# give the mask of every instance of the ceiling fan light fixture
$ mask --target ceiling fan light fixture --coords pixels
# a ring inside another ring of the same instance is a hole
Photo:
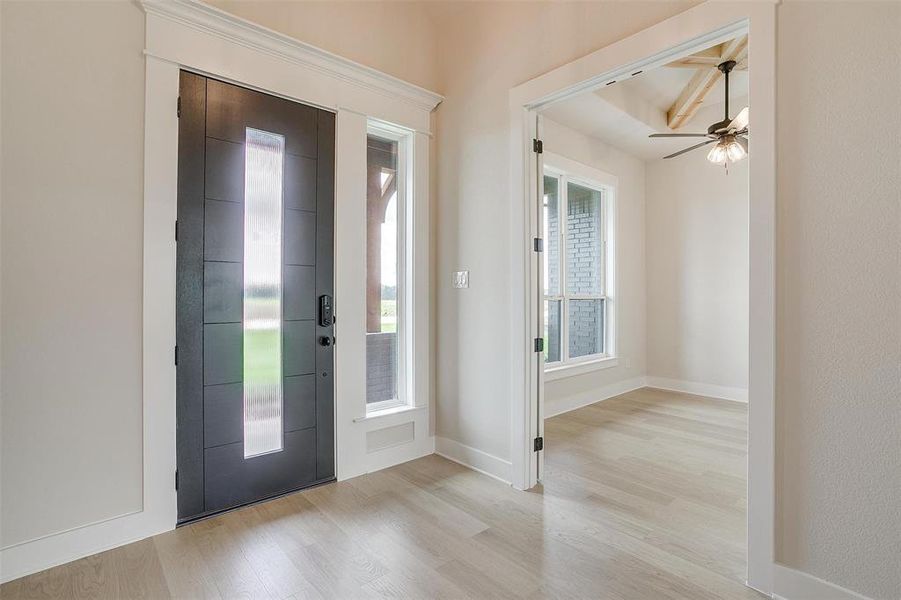
[[[726,136],[723,141],[725,144],[725,149],[727,158],[730,162],[734,163],[739,161],[746,157],[747,153],[743,145],[739,143],[735,136]]]
[[[706,157],[711,163],[720,164],[725,163],[727,159],[726,146],[721,140],[715,144]]]
[[[747,152],[744,147],[734,135],[725,135],[711,150],[707,156],[708,161],[718,164],[722,164],[727,161],[733,163],[740,161],[747,156]]]

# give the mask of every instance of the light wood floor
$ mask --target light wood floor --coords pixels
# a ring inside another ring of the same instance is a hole
[[[763,598],[744,587],[746,405],[644,389],[550,419],[546,428],[546,472],[543,487],[523,493],[434,455],[387,470],[247,508],[5,584],[0,590],[3,600],[18,598],[515,598],[692,599]]]

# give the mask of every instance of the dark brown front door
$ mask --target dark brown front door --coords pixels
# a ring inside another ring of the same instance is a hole
[[[177,391],[178,517],[181,522],[334,479],[333,326],[330,312],[333,282],[334,114],[187,72],[180,73],[177,256]]]

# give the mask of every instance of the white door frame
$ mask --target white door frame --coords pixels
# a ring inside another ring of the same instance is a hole
[[[510,376],[512,393],[511,426],[513,486],[523,490],[536,485],[541,452],[532,452],[532,440],[543,434],[543,373],[533,348],[533,339],[540,337],[539,256],[533,249],[533,238],[541,236],[536,180],[540,164],[532,150],[532,138],[537,137],[538,110],[555,101],[631,76],[634,72],[659,67],[677,57],[749,32],[750,105],[754,107],[753,149],[749,161],[749,230],[750,274],[748,509],[748,585],[769,595],[773,592],[775,497],[774,411],[775,401],[775,58],[776,47],[775,4],[770,2],[719,3],[707,2],[511,89],[510,96],[512,224],[511,348],[523,349],[513,353]]]
[[[179,70],[184,69],[328,110],[336,114],[335,210],[336,214],[335,275],[336,352],[335,425],[337,479],[344,479],[433,453],[434,439],[429,430],[430,351],[429,322],[429,118],[442,96],[234,16],[194,0],[140,0],[145,13],[145,79],[143,281],[142,504],[137,510],[5,548],[0,553],[0,583],[175,528],[176,520],[176,418],[174,349],[176,308],[176,246],[174,237],[177,185]],[[391,123],[409,132],[415,168],[411,174],[413,222],[409,288],[412,292],[410,340],[413,363],[411,405],[404,410],[377,417],[365,415],[365,273],[366,131],[370,119]],[[368,447],[368,433],[413,422],[414,438],[388,447]]]

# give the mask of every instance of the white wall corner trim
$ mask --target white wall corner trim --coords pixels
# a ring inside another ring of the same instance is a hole
[[[62,531],[0,550],[0,583],[174,529],[177,517],[174,477],[176,466],[176,434],[175,370],[171,353],[175,345],[176,249],[172,228],[177,216],[177,175],[179,70],[185,69],[336,112],[336,229],[365,224],[364,219],[347,224],[340,219],[359,212],[365,193],[365,141],[367,118],[377,119],[413,131],[414,171],[414,241],[417,259],[413,265],[413,286],[420,297],[427,297],[429,275],[428,152],[430,113],[442,99],[440,95],[244,20],[194,0],[141,0],[145,14],[145,52],[143,267],[143,470],[143,504],[139,511]],[[414,371],[414,410],[409,419],[415,422],[413,440],[371,453],[365,452],[365,432],[385,425],[385,421],[356,424],[352,421],[364,411],[365,395],[356,394],[352,385],[336,386],[336,471],[340,480],[433,453],[435,441],[429,433],[429,352],[418,351]],[[365,251],[359,245],[361,236],[343,236],[350,241],[336,248],[336,313],[348,307],[355,294]],[[428,345],[428,303],[414,300],[414,346]],[[347,363],[353,344],[347,327],[341,349],[336,354],[336,370]]]
[[[649,387],[703,396],[746,403],[748,402],[748,392],[747,388],[742,388],[723,386],[698,382],[686,381],[653,376],[647,376],[647,386]]]
[[[431,111],[443,100],[442,96],[405,81],[238,17],[197,0],[141,0],[141,4],[147,14],[153,14],[224,38],[230,41],[318,71],[331,77],[378,92],[390,98],[406,102],[421,110]]]
[[[545,399],[545,418],[550,418],[565,413],[642,388],[646,386],[646,378],[642,376],[620,381],[582,393],[555,399]]]
[[[773,596],[774,600],[871,600],[867,597],[816,577],[810,574],[776,563],[774,567],[774,591]]]
[[[512,476],[512,463],[498,457],[447,438],[441,437],[435,437],[435,453],[447,459],[478,472],[484,474],[507,484],[511,484]]]

